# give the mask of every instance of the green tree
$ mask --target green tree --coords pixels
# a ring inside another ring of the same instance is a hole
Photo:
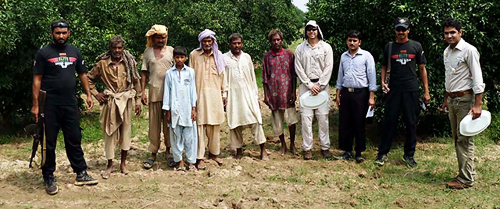
[[[13,130],[32,118],[29,113],[31,106],[32,65],[36,51],[53,40],[50,35],[50,24],[53,20],[64,19],[70,23],[71,36],[69,42],[79,48],[89,68],[95,63],[95,57],[107,50],[107,41],[111,36],[120,35],[124,37],[127,42],[126,47],[136,56],[138,62],[145,47],[146,41],[145,34],[153,24],[163,24],[169,26],[169,46],[183,45],[189,49],[193,49],[198,47],[197,35],[206,27],[216,32],[220,48],[224,52],[229,51],[228,38],[231,33],[238,32],[243,35],[245,42],[245,51],[258,61],[269,48],[266,38],[269,31],[274,28],[279,28],[285,33],[285,42],[290,43],[299,37],[299,31],[305,16],[288,0],[200,0],[196,1],[180,0],[42,0],[0,0],[0,69],[3,69],[0,79],[0,130]],[[81,88],[77,87],[79,93]]]
[[[308,19],[315,19],[321,27],[328,42],[332,45],[335,60],[338,60],[342,52],[346,50],[345,35],[349,29],[357,29],[363,33],[362,48],[371,52],[376,60],[379,70],[384,46],[387,42],[396,40],[393,27],[396,17],[401,16],[409,17],[411,23],[410,30],[410,39],[418,41],[422,44],[427,58],[426,66],[428,74],[431,98],[429,111],[423,119],[427,128],[432,130],[434,134],[447,134],[449,130],[447,116],[437,110],[442,104],[444,93],[444,77],[443,52],[447,45],[444,39],[441,23],[446,17],[452,17],[461,21],[463,28],[463,38],[478,48],[481,55],[481,65],[486,86],[485,99],[487,103],[488,110],[495,112],[500,112],[500,98],[498,92],[500,77],[495,74],[499,72],[500,61],[497,57],[500,53],[494,49],[500,45],[499,25],[500,9],[499,1],[484,0],[441,1],[435,0],[428,1],[410,0],[403,1],[397,0],[310,0],[308,13],[306,15]],[[377,106],[382,107],[383,103],[383,95],[379,92],[377,98]],[[377,120],[381,121],[383,108],[377,108]],[[338,69],[338,63],[336,63],[334,69]],[[336,75],[331,77],[333,82]],[[380,81],[380,75],[376,78]]]

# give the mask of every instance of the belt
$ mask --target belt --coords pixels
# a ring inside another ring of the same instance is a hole
[[[463,96],[467,94],[473,94],[473,90],[471,89],[467,90],[458,92],[448,92],[448,96],[452,98],[459,97]]]
[[[355,92],[355,93],[367,91],[368,88],[364,87],[366,88],[352,88],[342,87],[342,88],[347,90],[347,91],[352,93]]]
[[[319,81],[319,79],[310,79],[311,82],[315,83]]]

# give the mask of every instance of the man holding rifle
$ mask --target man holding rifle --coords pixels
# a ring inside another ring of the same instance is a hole
[[[93,103],[86,72],[87,70],[79,50],[74,46],[66,43],[70,35],[69,26],[65,20],[51,22],[51,34],[53,38],[53,42],[39,50],[35,59],[33,73],[33,106],[30,112],[34,115],[37,122],[40,114],[44,114],[46,149],[45,163],[42,167],[42,173],[46,186],[46,192],[52,195],[57,194],[58,190],[53,173],[56,169],[55,156],[55,152],[57,136],[61,128],[63,132],[66,152],[72,168],[77,175],[76,180],[74,184],[78,186],[87,185],[96,185],[98,182],[87,174],[87,167],[81,145],[81,131],[79,121],[79,112],[75,90],[76,83],[75,72],[77,72],[87,97],[87,103],[90,109],[93,107]],[[40,104],[38,99],[40,90],[46,91],[46,97],[45,104]],[[44,105],[44,113],[40,112],[39,105]]]

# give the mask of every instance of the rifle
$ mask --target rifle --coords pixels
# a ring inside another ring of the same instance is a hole
[[[42,90],[40,90],[38,99],[39,103],[39,113],[38,122],[35,124],[31,124],[27,125],[24,129],[26,133],[32,136],[33,140],[32,151],[30,159],[29,168],[32,168],[32,162],[36,154],[38,147],[39,143],[40,145],[42,150],[42,154],[41,167],[43,167],[45,163],[46,155],[46,140],[44,132],[44,105],[46,97],[46,92]]]

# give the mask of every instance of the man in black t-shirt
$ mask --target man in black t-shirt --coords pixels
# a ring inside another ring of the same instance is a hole
[[[56,194],[58,190],[53,173],[56,170],[55,151],[57,136],[61,128],[63,132],[65,145],[67,156],[73,170],[77,174],[75,185],[79,186],[84,185],[93,185],[99,183],[87,174],[87,167],[81,145],[81,131],[79,121],[79,111],[75,92],[76,80],[75,72],[77,73],[87,96],[87,103],[90,109],[93,107],[93,102],[86,73],[87,71],[80,53],[76,47],[66,43],[70,35],[69,26],[65,20],[51,22],[51,34],[53,38],[53,42],[39,50],[35,59],[33,73],[33,106],[31,111],[38,123],[39,109],[38,99],[40,89],[46,91],[46,98],[44,106],[44,116],[46,147],[46,156],[45,163],[42,169],[43,178],[46,185],[46,192],[52,195]]]
[[[387,160],[387,156],[392,144],[392,139],[396,130],[398,120],[401,109],[403,112],[403,118],[406,128],[406,138],[404,146],[404,153],[403,160],[406,165],[411,168],[417,165],[414,159],[414,155],[417,138],[416,137],[416,126],[418,122],[419,108],[419,86],[417,78],[416,66],[418,65],[419,75],[424,87],[423,101],[427,104],[430,99],[428,87],[427,74],[425,66],[426,61],[421,43],[408,39],[410,21],[405,17],[397,17],[395,27],[396,41],[389,43],[385,46],[381,72],[381,81],[383,90],[386,94],[385,114],[385,130],[382,134],[375,163],[382,167]],[[390,82],[387,84],[386,76],[388,79],[390,74]]]

